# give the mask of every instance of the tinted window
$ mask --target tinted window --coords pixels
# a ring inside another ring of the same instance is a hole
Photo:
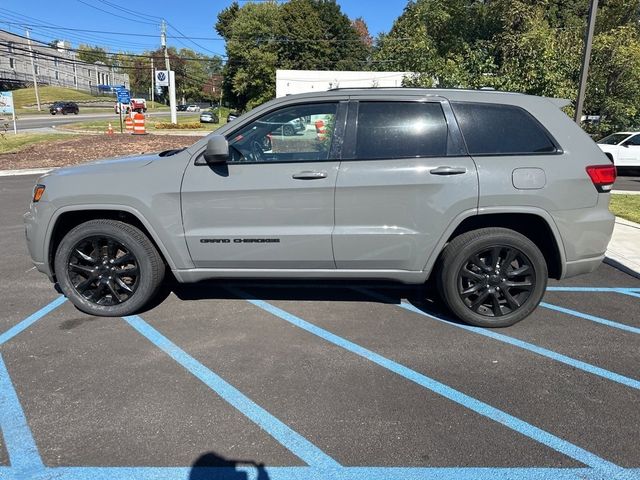
[[[337,107],[337,103],[321,103],[300,105],[284,108],[270,113],[252,122],[235,134],[229,141],[233,162],[286,162],[321,161],[329,159],[334,130]]]
[[[470,154],[523,154],[556,152],[556,148],[548,135],[536,119],[524,110],[516,106],[477,103],[460,103],[452,102],[452,106],[461,129]]]
[[[443,112],[439,103],[398,102],[360,102],[358,113],[358,123],[356,145],[356,158],[363,159],[400,158],[430,156],[446,156],[447,134],[447,127]]]
[[[635,135],[630,139],[625,142],[625,144],[633,146],[640,146],[640,135]]]
[[[614,133],[598,141],[597,143],[611,145],[617,145],[629,136],[629,134],[622,133]]]

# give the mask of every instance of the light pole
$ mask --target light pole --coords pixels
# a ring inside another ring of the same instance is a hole
[[[592,0],[590,5],[587,30],[585,36],[585,40],[579,86],[578,95],[576,103],[575,116],[575,120],[578,125],[580,125],[581,121],[589,67],[594,31],[598,5],[598,0]]]

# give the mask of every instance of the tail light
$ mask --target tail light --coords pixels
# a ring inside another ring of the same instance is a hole
[[[616,167],[611,164],[606,165],[594,165],[586,167],[587,172],[598,192],[610,192],[617,177]]]

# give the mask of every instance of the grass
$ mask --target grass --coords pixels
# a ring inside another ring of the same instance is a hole
[[[6,133],[0,137],[0,154],[13,153],[17,152],[29,146],[37,143],[46,142],[63,139],[71,139],[76,137],[75,135],[63,134],[35,134],[31,133],[25,134],[20,134],[16,135],[12,133]]]
[[[610,211],[618,216],[637,223],[640,223],[640,195],[611,194]]]
[[[120,130],[119,117],[114,115],[113,119],[105,119],[83,122],[77,122],[56,127],[59,129],[76,130],[94,132],[99,132],[104,133],[110,122],[115,132]],[[155,131],[160,132],[164,130],[154,128],[155,123],[170,123],[170,115],[160,115],[151,117],[146,120],[146,127],[147,131]],[[183,131],[211,131],[215,130],[226,123],[226,118],[227,112],[223,109],[223,115],[220,119],[220,123],[216,124],[200,124],[200,128],[195,129],[191,128]],[[183,115],[178,117],[178,124],[191,123],[199,123],[199,114]],[[178,129],[170,129],[173,131],[181,131]]]
[[[87,109],[83,108],[83,104],[91,105],[88,102],[96,102],[115,103],[115,97],[111,95],[107,96],[94,96],[89,93],[82,91],[68,88],[51,86],[40,86],[39,91],[40,100],[44,112],[48,113],[48,107],[45,108],[45,104],[49,104],[58,101],[72,101],[80,103],[81,113],[89,113]],[[23,88],[23,89],[12,90],[15,108],[20,113],[38,113],[36,106],[35,88]],[[149,109],[153,108],[159,110],[168,108],[156,102],[153,103],[149,101],[147,104]],[[94,110],[101,111],[109,110],[106,108]]]

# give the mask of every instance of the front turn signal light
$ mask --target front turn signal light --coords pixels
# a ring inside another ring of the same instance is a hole
[[[39,184],[35,186],[33,196],[33,201],[34,203],[39,202],[43,195],[46,187],[43,185]]]

